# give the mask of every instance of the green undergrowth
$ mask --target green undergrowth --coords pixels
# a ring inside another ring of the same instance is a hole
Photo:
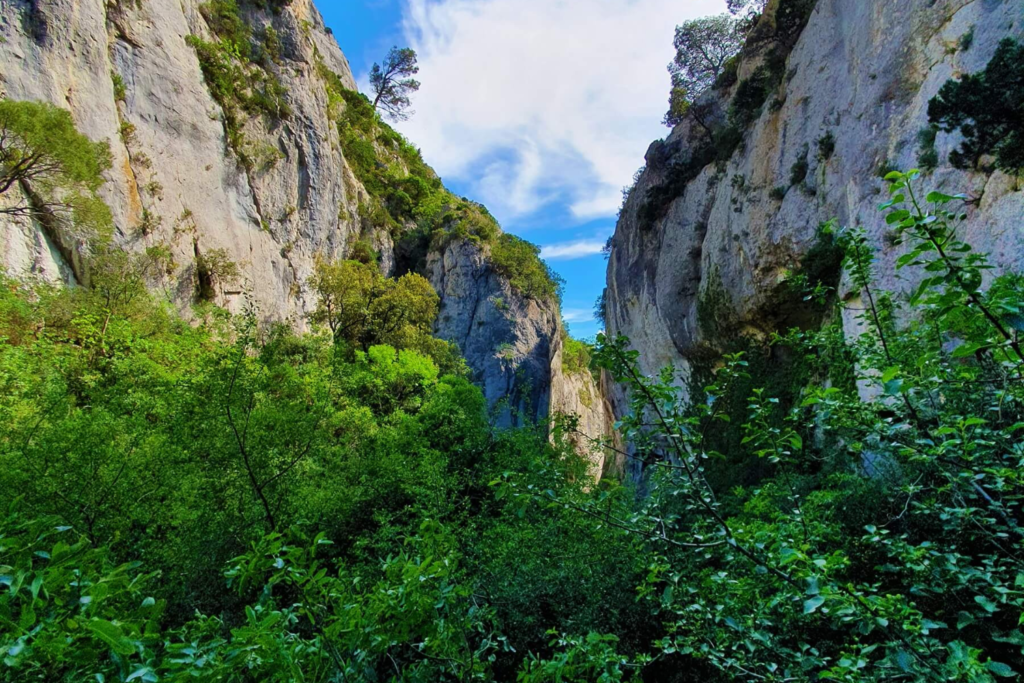
[[[93,287],[59,288],[0,277],[0,647],[0,681],[149,681],[514,680],[530,656],[551,652],[547,629],[624,632],[622,647],[634,651],[662,632],[634,596],[645,566],[636,543],[583,525],[574,511],[555,516],[498,498],[492,481],[512,474],[559,495],[587,497],[587,462],[540,424],[504,431],[490,425],[484,397],[457,362],[428,335],[437,297],[418,275],[387,282],[372,266],[344,261],[319,280],[320,307],[310,334],[258,322],[253,314],[236,317],[207,305],[196,309],[191,325],[146,291],[133,259],[119,253],[108,267],[97,267]]]
[[[742,422],[747,417],[749,392],[756,387],[770,387],[781,408],[780,415],[798,403],[802,392],[809,382],[829,383],[849,391],[854,389],[852,362],[844,345],[841,322],[831,312],[835,305],[835,289],[842,271],[844,252],[834,237],[831,224],[821,228],[814,242],[794,269],[759,304],[756,319],[741,321],[718,272],[713,271],[697,302],[697,317],[703,340],[685,354],[689,365],[688,389],[692,395],[698,395],[710,384],[726,359],[732,354],[742,354],[747,364],[745,377],[737,379],[737,392],[723,399],[722,411],[731,421],[711,426],[707,433],[707,443],[714,451],[725,455],[709,463],[708,475],[712,482],[727,491],[734,486],[754,486],[768,471],[766,462],[737,459],[735,455],[743,452],[741,445],[742,433],[733,428],[731,420]],[[818,331],[833,342],[813,357],[800,353],[779,339],[787,330]]]
[[[569,374],[579,374],[590,371],[592,367],[592,363],[593,345],[585,341],[577,339],[571,336],[563,330],[563,371]]]

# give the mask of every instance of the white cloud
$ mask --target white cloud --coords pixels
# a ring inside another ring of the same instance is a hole
[[[582,258],[594,255],[601,253],[605,245],[605,240],[580,240],[576,241],[542,246],[540,257],[546,260],[568,260]]]
[[[580,322],[590,322],[593,318],[593,313],[591,310],[583,309],[566,309],[562,311],[563,321],[567,323]]]
[[[668,132],[659,123],[666,107],[668,78],[665,67],[672,56],[673,27],[685,19],[724,11],[724,0],[406,0],[403,23],[407,42],[419,53],[421,89],[412,100],[416,114],[400,128],[422,148],[427,159],[443,177],[469,182],[476,196],[504,220],[527,214],[553,201],[565,202],[576,217],[581,219],[614,214],[620,200],[620,188],[629,182],[650,142]]]

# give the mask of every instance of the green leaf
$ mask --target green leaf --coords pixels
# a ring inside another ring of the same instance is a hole
[[[926,202],[942,204],[958,199],[962,199],[964,195],[959,195],[953,196],[935,191],[931,191],[926,197]]]
[[[135,652],[135,648],[131,641],[124,634],[120,627],[109,621],[98,619],[93,619],[85,625],[90,630],[99,638],[110,645],[115,652],[122,655],[130,655]]]
[[[126,683],[135,680],[141,680],[148,683],[159,680],[153,669],[149,667],[141,667],[135,671],[126,678]]]
[[[791,548],[783,548],[780,552],[780,562],[783,566],[799,559],[800,553]]]
[[[804,601],[804,614],[814,613],[825,601],[825,597],[819,595],[818,596],[814,596]]]
[[[884,394],[891,396],[895,396],[900,394],[902,389],[903,383],[903,379],[896,379],[885,383],[884,386]]]
[[[996,603],[984,596],[975,596],[974,601],[982,606],[987,612],[992,613],[998,611],[998,607]]]
[[[986,663],[986,668],[993,674],[1000,677],[1013,677],[1017,674],[1009,665],[1000,662],[990,661]]]

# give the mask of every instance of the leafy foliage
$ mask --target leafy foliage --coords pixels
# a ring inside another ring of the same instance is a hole
[[[561,278],[549,268],[545,262],[539,258],[540,248],[511,234],[503,233],[491,244],[490,261],[496,272],[505,277],[513,287],[529,297],[541,300],[559,298],[561,293]]]
[[[318,306],[309,318],[315,323],[327,326],[335,340],[365,352],[375,345],[386,344],[394,347],[428,349],[436,342],[430,336],[438,310],[439,298],[427,280],[420,275],[409,273],[397,279],[390,279],[383,276],[376,265],[350,260],[334,263],[318,262],[311,285],[318,297]]]
[[[672,82],[669,112],[665,115],[664,123],[669,126],[675,126],[683,120],[690,106],[715,84],[726,70],[726,66],[739,52],[743,44],[743,36],[739,22],[728,15],[724,14],[719,16],[701,18],[688,21],[676,27],[674,42],[676,53],[668,68]]]
[[[930,122],[946,132],[960,131],[965,139],[960,147],[950,154],[950,161],[955,167],[963,169],[976,166],[984,155],[995,155],[995,166],[1012,173],[1024,169],[1024,73],[1024,45],[1008,37],[1001,42],[995,54],[983,72],[964,76],[958,80],[951,79],[944,84],[937,95],[929,102],[928,113]]]
[[[387,332],[391,305],[436,305],[436,294],[418,290],[416,276],[392,284],[365,303],[383,322],[365,326],[392,344],[355,345],[318,332],[298,337],[286,329],[258,325],[253,313],[235,319],[208,307],[197,310],[198,325],[187,324],[145,292],[147,263],[116,251],[94,262],[92,288],[61,289],[4,279],[0,285],[0,646],[0,678],[11,681],[150,680],[469,680],[514,679],[529,652],[547,656],[550,628],[588,632],[601,626],[636,632],[629,648],[646,639],[633,591],[643,567],[632,540],[602,535],[573,512],[554,515],[526,510],[497,498],[489,484],[504,473],[570,497],[587,497],[586,464],[561,437],[551,441],[544,426],[499,432],[490,427],[482,394],[463,377],[464,365],[448,347],[424,335]],[[336,263],[353,277],[375,272],[369,265]],[[430,322],[406,317],[406,328],[422,331]]]
[[[78,132],[69,112],[49,104],[1,99],[0,104],[0,194],[9,198],[14,194],[20,195],[0,208],[0,214],[32,216],[42,221],[56,221],[64,232],[87,241],[108,238],[113,226],[109,210],[99,196],[98,191],[104,181],[102,173],[111,167],[111,154],[107,143],[93,142]]]
[[[563,354],[562,358],[563,366],[563,370],[569,374],[578,374],[590,371],[593,348],[593,346],[584,341],[575,339],[567,334],[563,335]]]
[[[933,192],[922,198],[915,189],[916,172],[889,174],[891,198],[882,208],[903,250],[896,267],[920,269],[920,284],[904,303],[920,313],[918,320],[899,313],[897,296],[874,287],[872,254],[862,230],[837,231],[847,273],[861,293],[855,312],[865,333],[847,343],[830,328],[797,328],[775,335],[774,345],[808,369],[792,386],[797,395],[782,401],[782,387],[756,372],[752,354],[729,353],[706,385],[684,400],[678,374],[671,366],[652,378],[642,374],[626,339],[599,339],[596,361],[630,389],[632,410],[620,423],[636,458],[646,470],[649,495],[636,508],[614,508],[614,497],[584,504],[594,519],[644,540],[653,557],[641,595],[654,606],[670,635],[656,642],[650,656],[683,666],[696,657],[730,680],[989,681],[1016,677],[1024,664],[1019,618],[1024,605],[1019,588],[1024,569],[1017,552],[1024,540],[1018,521],[1023,496],[1018,481],[1021,396],[1017,380],[1024,358],[1015,330],[1024,293],[1018,275],[996,276],[985,289],[983,274],[992,267],[957,236],[963,198]],[[760,477],[741,487],[717,487],[711,463],[728,456],[735,467],[758,468]],[[826,383],[838,347],[856,369],[857,383],[878,397],[864,402],[855,383]],[[567,504],[555,495],[534,494],[510,481],[508,494],[549,506]],[[716,452],[712,434],[738,433],[729,453]],[[807,297],[819,297],[826,282],[807,276]],[[655,662],[639,658],[634,662],[652,671]],[[739,400],[746,406],[739,419],[733,407]]]
[[[274,55],[279,53],[279,41],[271,28],[256,35],[242,17],[236,0],[212,0],[200,6],[201,13],[218,39],[214,41],[206,41],[192,34],[185,39],[196,52],[205,81],[213,97],[221,107],[229,145],[243,168],[250,171],[259,168],[260,155],[246,135],[245,128],[248,117],[261,116],[272,122],[285,119],[291,115],[286,90],[272,70]]]

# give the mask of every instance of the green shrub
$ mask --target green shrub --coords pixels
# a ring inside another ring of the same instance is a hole
[[[364,264],[375,264],[380,260],[380,255],[370,242],[361,238],[354,243],[350,251],[349,258]]]
[[[887,156],[880,162],[878,167],[875,172],[877,177],[884,179],[890,174],[899,170],[899,167],[894,164]]]
[[[111,76],[114,92],[115,101],[122,102],[126,100],[127,94],[126,85],[122,77],[117,73],[111,70]]]
[[[984,155],[994,155],[996,167],[1009,172],[1017,172],[1024,168],[1024,118],[1021,114],[1021,103],[1024,99],[1024,44],[1007,37],[999,45],[995,54],[982,73],[964,75],[960,80],[949,79],[929,102],[928,113],[930,123],[945,132],[960,131],[965,139],[959,148],[950,154],[950,162],[957,168],[965,169],[977,165]]]
[[[825,162],[831,158],[835,150],[835,138],[832,132],[828,131],[825,135],[820,138],[816,141],[817,150],[817,157],[820,161]]]
[[[779,84],[777,78],[766,66],[762,65],[756,69],[751,76],[741,81],[737,89],[729,110],[729,120],[732,125],[742,129],[747,127],[757,119],[763,106],[772,90]]]
[[[808,151],[806,147],[791,167],[789,180],[790,186],[800,186],[806,179],[809,170]]]
[[[738,69],[740,61],[739,54],[727,60],[724,64],[721,71],[715,81],[713,87],[716,89],[723,90],[732,87],[738,80]]]
[[[540,248],[511,234],[504,233],[498,236],[491,245],[489,260],[495,271],[507,279],[512,287],[528,297],[540,300],[556,300],[560,297],[562,281],[540,258]]]
[[[243,57],[235,44],[229,41],[207,42],[195,36],[187,36],[186,41],[196,52],[205,81],[213,97],[221,107],[224,115],[224,124],[229,144],[240,164],[249,171],[257,167],[257,162],[247,153],[248,144],[243,129],[246,115],[252,116],[261,115],[276,121],[290,116],[291,110],[286,98],[287,92],[276,76],[255,65],[251,64]]]
[[[963,34],[962,34],[958,40],[958,48],[962,51],[969,51],[973,45],[975,36],[975,31],[976,27],[973,25]]]
[[[938,129],[935,125],[931,125],[920,129],[917,135],[918,146],[919,148],[917,159],[920,167],[925,170],[933,170],[938,166],[939,160],[939,156],[936,147],[936,140]]]
[[[589,343],[574,338],[563,332],[563,352],[562,356],[563,370],[566,374],[580,374],[584,372],[589,372],[591,365],[591,355],[593,348]]]
[[[200,12],[213,32],[242,59],[249,59],[252,50],[250,44],[251,30],[242,18],[236,0],[211,0],[199,6]]]

